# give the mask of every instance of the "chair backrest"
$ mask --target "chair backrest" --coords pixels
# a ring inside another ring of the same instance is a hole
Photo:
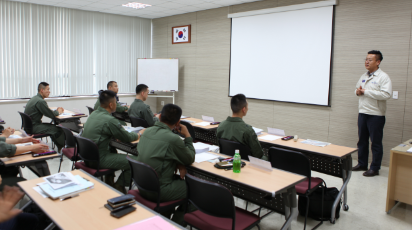
[[[224,218],[232,218],[232,229],[235,229],[235,223],[236,213],[234,201],[232,193],[228,189],[222,185],[215,183],[203,180],[189,174],[185,174],[185,179],[187,186],[188,191],[187,192],[188,201],[192,203],[196,208],[202,212],[212,216]]]
[[[130,165],[133,183],[137,186],[139,190],[150,192],[157,193],[157,207],[154,209],[157,209],[159,205],[160,201],[160,185],[159,178],[155,170],[150,166],[144,163],[135,160],[130,158],[131,157],[127,156],[127,160],[128,160]]]
[[[268,158],[272,165],[272,167],[298,174],[302,175],[307,177],[309,181],[308,186],[309,190],[311,186],[311,166],[309,158],[302,153],[291,150],[283,149],[281,148],[271,147],[268,152]]]
[[[193,127],[189,122],[182,120],[180,120],[180,123],[186,126],[193,140],[194,142],[195,140],[195,131]]]
[[[88,106],[86,106],[89,112],[89,115],[91,115],[91,114],[94,110],[94,109]]]
[[[65,147],[68,148],[75,148],[76,146],[76,141],[73,134],[69,129],[65,127],[60,124],[59,127],[63,129],[65,136]]]
[[[147,122],[146,121],[146,120],[136,117],[132,116],[129,116],[131,122],[131,126],[134,127],[141,127],[148,128],[149,126]]]
[[[235,150],[239,150],[240,155],[242,160],[247,160],[249,159],[248,156],[253,154],[252,153],[252,152],[248,146],[240,144],[239,142],[232,141],[224,139],[219,139],[219,143],[220,153],[233,156],[235,154]]]
[[[33,125],[31,117],[27,114],[22,112],[17,112],[20,114],[22,122],[22,124],[21,128],[23,128],[25,132],[29,135],[33,134]]]
[[[89,162],[98,162],[100,161],[100,157],[98,147],[94,142],[89,139],[82,137],[78,136],[74,136],[77,146],[77,152],[79,157],[83,160]]]

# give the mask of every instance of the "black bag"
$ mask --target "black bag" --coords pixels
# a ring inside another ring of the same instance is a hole
[[[322,190],[323,189],[319,188],[313,192],[309,197],[309,208],[308,217],[320,221],[322,216],[321,203],[322,205]],[[323,220],[326,221],[331,219],[331,211],[333,204],[335,200],[338,195],[339,191],[336,187],[327,188],[325,187],[324,195],[323,216]],[[298,204],[298,208],[300,215],[305,216],[307,203],[307,198],[303,196],[299,196]],[[339,201],[336,209],[335,218],[338,220],[342,201]]]

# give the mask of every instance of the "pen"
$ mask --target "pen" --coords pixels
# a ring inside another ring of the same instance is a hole
[[[79,196],[79,194],[77,194],[70,196],[59,199],[62,201],[67,200],[71,198]]]

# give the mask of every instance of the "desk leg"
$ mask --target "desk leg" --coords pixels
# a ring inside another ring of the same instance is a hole
[[[46,161],[38,161],[40,162],[35,162],[27,166],[31,171],[39,177],[42,177],[50,175],[50,173],[48,165]]]
[[[331,217],[330,222],[334,225],[336,220],[335,217],[336,211],[338,204],[341,200],[342,194],[344,195],[343,204],[343,209],[344,211],[348,211],[349,207],[347,204],[347,186],[351,177],[352,171],[352,158],[350,154],[349,156],[344,159],[343,162],[342,176],[343,180],[343,184],[341,188],[337,197],[336,198],[332,207],[331,213]]]
[[[291,230],[291,225],[292,221],[296,219],[298,215],[297,202],[297,197],[295,187],[291,187],[293,188],[288,189],[286,193],[284,194],[285,212],[285,216],[286,220],[284,224],[281,229],[282,230],[287,230],[285,229]]]

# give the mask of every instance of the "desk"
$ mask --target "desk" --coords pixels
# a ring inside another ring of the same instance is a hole
[[[63,116],[59,115],[54,119],[53,120],[56,125],[58,125],[60,124],[65,127],[75,132],[80,133],[80,132],[82,129],[83,128],[78,125],[81,124],[80,119],[80,118],[85,117],[87,117],[87,115],[73,116]],[[75,112],[68,110],[64,110],[64,114],[65,113],[77,114]],[[56,107],[50,107],[51,110],[55,110],[58,108]]]
[[[26,166],[35,174],[40,177],[50,175],[50,173],[48,165],[46,161],[46,160],[56,158],[60,158],[61,156],[56,153],[57,154],[53,154],[44,156],[37,157],[33,157],[32,154],[28,154],[20,155],[8,158],[0,158],[0,159],[5,166]],[[20,131],[16,131],[15,134],[17,135],[21,135]]]
[[[212,125],[204,126],[198,125],[194,123],[190,123],[193,127],[195,131],[195,138],[198,139],[199,139],[205,142],[213,143],[214,145],[218,145],[218,142],[216,136],[216,131],[219,125]],[[197,123],[204,122],[203,120],[195,118],[187,118],[183,119],[180,119],[184,121],[187,120],[193,121]]]
[[[274,168],[271,172],[256,168],[245,161],[246,165],[239,174],[224,170],[215,168],[213,163],[207,161],[199,163],[194,162],[191,166],[187,167],[188,172],[195,176],[203,179],[221,184],[230,190],[234,196],[238,197],[279,213],[284,214],[287,219],[285,223],[281,229],[288,229],[292,220],[296,218],[298,214],[297,205],[297,198],[295,189],[295,185],[305,180],[306,177],[296,174]],[[273,195],[274,191],[276,195]]]
[[[38,183],[45,181],[41,178],[35,179],[29,181],[19,182],[18,184],[22,189],[48,216],[60,229],[114,229],[140,221],[154,216],[158,214],[138,203],[135,206],[137,210],[119,219],[110,216],[110,211],[106,209],[103,205],[106,204],[108,199],[122,195],[121,193],[98,180],[96,178],[81,170],[76,170],[71,172],[74,175],[79,175],[88,180],[94,183],[94,188],[90,190],[80,193],[80,195],[71,199],[63,201],[58,200],[53,200],[49,198],[44,198],[32,188]],[[164,219],[166,220],[179,230],[184,228],[165,218]]]
[[[412,139],[402,143],[406,146],[399,145],[391,150],[389,171],[388,182],[387,196],[386,207],[386,211],[389,215],[393,209],[400,203],[406,203],[412,205],[412,181],[411,177],[412,173],[412,153],[405,152],[412,147],[410,143]]]
[[[296,143],[292,140],[284,141],[280,139],[272,141],[263,140],[259,139],[269,134],[263,133],[258,137],[263,149],[267,152],[270,147],[276,147],[298,151],[306,155],[310,160],[312,170],[343,179],[343,184],[332,208],[332,214],[330,222],[335,224],[335,211],[342,196],[344,193],[343,210],[346,211],[350,208],[347,204],[347,188],[352,172],[352,158],[351,154],[357,151],[357,149],[348,147],[335,145],[331,144],[324,147],[319,147],[301,143],[299,143],[305,139],[299,139]]]

